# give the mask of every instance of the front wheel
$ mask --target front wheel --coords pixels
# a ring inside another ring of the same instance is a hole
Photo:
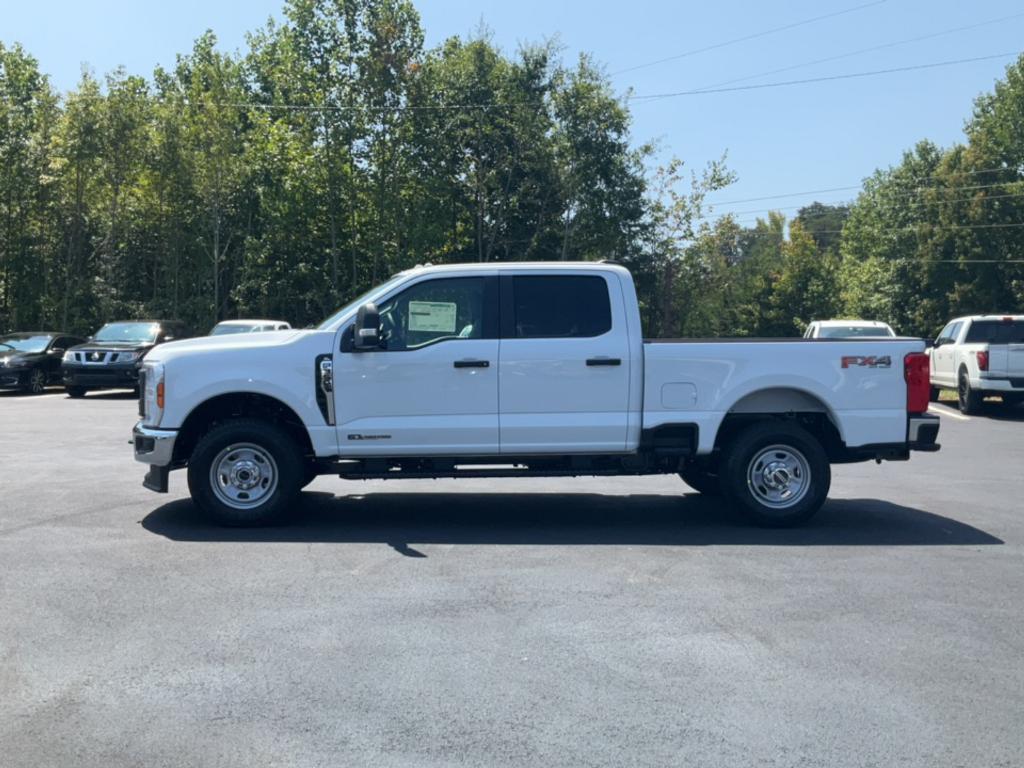
[[[281,518],[296,503],[304,474],[300,451],[288,433],[273,424],[256,419],[240,418],[219,424],[204,435],[193,451],[188,468],[188,486],[193,499],[199,507],[218,523],[230,526],[251,526],[268,524]]]
[[[722,466],[722,488],[729,501],[750,521],[759,526],[777,528],[790,527],[805,523],[820,509],[827,497],[831,481],[830,466],[823,447],[810,433],[798,426],[783,422],[766,422],[749,427],[738,435],[727,448]]]
[[[88,388],[81,386],[66,386],[65,389],[69,397],[74,398],[81,398],[85,397]]]
[[[37,395],[42,394],[45,390],[47,382],[47,377],[45,371],[40,368],[37,368],[30,371],[27,383],[26,382],[25,391],[31,394]]]

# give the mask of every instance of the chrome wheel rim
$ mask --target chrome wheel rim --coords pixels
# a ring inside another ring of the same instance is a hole
[[[260,506],[268,500],[276,490],[279,482],[279,472],[272,455],[263,447],[249,443],[231,444],[219,452],[211,464],[210,477],[211,486],[219,501],[235,509],[249,509]]]
[[[748,466],[747,476],[748,488],[753,497],[761,504],[773,510],[783,510],[798,504],[809,492],[811,477],[810,468],[806,458],[801,452],[790,446],[778,444],[761,449],[751,460]]]
[[[46,380],[44,372],[38,369],[34,369],[30,375],[29,386],[31,392],[37,394],[41,393],[45,390]]]

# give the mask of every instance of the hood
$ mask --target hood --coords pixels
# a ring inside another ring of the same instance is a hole
[[[0,347],[0,364],[7,366],[15,364],[27,364],[45,356],[45,353],[33,352],[27,352],[9,349],[4,347]]]
[[[71,348],[76,351],[106,350],[121,351],[139,351],[149,349],[155,345],[150,342],[133,342],[103,341],[90,341],[83,344],[77,345]]]
[[[272,331],[248,334],[233,334],[218,336],[208,336],[169,342],[159,345],[146,357],[146,361],[165,362],[172,359],[193,354],[226,354],[236,350],[240,351],[275,348],[286,345],[316,331],[292,330]]]

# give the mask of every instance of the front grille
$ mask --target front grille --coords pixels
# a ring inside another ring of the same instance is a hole
[[[141,417],[145,418],[146,414],[145,410],[146,388],[146,382],[145,384],[146,374],[145,369],[140,369],[138,377],[139,392],[138,411]]]
[[[79,362],[89,365],[103,365],[109,362],[110,356],[115,353],[99,350],[86,350],[75,354]]]

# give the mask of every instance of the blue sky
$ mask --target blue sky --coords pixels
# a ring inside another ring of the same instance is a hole
[[[558,37],[569,61],[585,50],[608,68],[617,89],[640,95],[687,90],[1024,12],[1021,0],[888,0],[831,18],[626,73],[619,70],[870,3],[866,0],[789,0],[783,3],[737,0],[698,3],[681,0],[631,0],[625,4],[576,0],[417,0],[429,46],[453,35],[470,35],[484,22],[498,44],[511,52],[521,43]],[[726,151],[739,182],[715,197],[727,201],[854,185],[878,167],[898,162],[901,152],[925,137],[945,146],[960,139],[975,96],[990,89],[1012,57],[958,66],[781,88],[671,98],[633,105],[635,140],[658,140],[663,155],[675,154],[696,168]],[[122,64],[132,73],[149,74],[156,64],[170,65],[207,27],[214,30],[225,49],[243,49],[245,33],[281,11],[281,0],[151,2],[147,0],[0,0],[0,40],[25,44],[61,91],[73,87],[84,64],[100,75]],[[749,84],[818,77],[984,56],[1024,49],[1024,17],[745,81]],[[847,199],[854,193],[844,191],[750,203],[724,204],[717,211],[786,208],[818,199],[827,202]]]

